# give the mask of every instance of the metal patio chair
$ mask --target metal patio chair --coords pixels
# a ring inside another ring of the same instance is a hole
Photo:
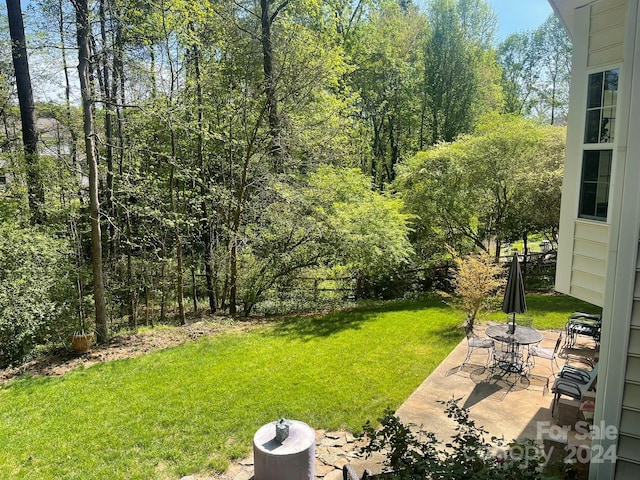
[[[468,331],[466,336],[467,342],[467,347],[468,347],[466,356],[463,362],[460,367],[461,368],[468,362],[475,350],[483,350],[486,352],[487,358],[484,365],[486,369],[490,364],[492,356],[492,351],[494,347],[494,341],[488,338],[484,338],[477,335],[472,330]]]
[[[560,332],[554,348],[547,348],[537,345],[533,345],[529,347],[528,358],[528,364],[530,369],[534,368],[535,366],[536,357],[548,360],[550,361],[551,374],[555,377],[554,364],[557,369],[560,369],[557,360],[558,354],[564,333]]]

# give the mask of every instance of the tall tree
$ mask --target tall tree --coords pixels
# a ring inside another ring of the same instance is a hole
[[[369,14],[368,21],[349,42],[349,50],[355,67],[350,75],[351,83],[359,94],[357,105],[360,117],[370,133],[370,154],[364,156],[360,166],[363,171],[371,175],[376,186],[381,188],[395,179],[395,166],[403,156],[415,148],[415,135],[418,113],[414,96],[417,92],[420,75],[418,65],[420,39],[425,35],[427,19],[414,7],[408,4],[404,9],[394,2],[386,2]]]
[[[490,242],[498,248],[503,240],[516,240],[527,234],[555,234],[559,220],[559,201],[562,176],[563,137],[565,130],[560,127],[543,125],[533,120],[511,115],[491,114],[482,120],[473,135],[466,135],[451,143],[441,143],[417,155],[401,165],[395,186],[400,192],[411,212],[416,215],[415,232],[416,249],[427,257],[442,253],[442,246],[448,244],[461,252],[479,249],[489,252]]]
[[[485,61],[492,59],[485,55],[496,24],[496,18],[484,0],[432,0],[429,5],[429,31],[424,46],[423,110],[427,113],[422,117],[430,119],[429,128],[420,128],[424,135],[429,130],[428,144],[434,144],[440,141],[451,141],[460,134],[470,132],[481,110],[493,107],[490,99],[488,105],[481,105],[478,101],[482,96],[478,94],[486,88],[481,82],[480,72],[485,68]],[[488,78],[483,78],[489,87],[494,80]],[[488,99],[481,99],[485,104]]]
[[[501,44],[498,49],[499,60],[502,68],[502,86],[504,98],[504,112],[519,115],[526,115],[530,113],[536,101],[536,90],[541,74],[539,65],[541,53],[538,42],[534,41],[533,34],[524,32],[510,34]]]
[[[535,32],[536,41],[541,45],[540,65],[544,83],[540,88],[540,98],[542,106],[540,110],[541,116],[551,124],[562,123],[566,122],[571,67],[572,47],[571,41],[556,15],[551,14],[545,22]]]
[[[533,116],[551,124],[565,124],[568,107],[568,93],[570,78],[572,48],[571,41],[555,15],[551,15],[542,25],[533,31],[515,33],[506,38],[498,47],[499,59],[502,69],[502,86],[505,99],[504,112]]]
[[[95,141],[94,96],[91,79],[91,54],[90,47],[91,27],[89,17],[89,7],[88,0],[76,0],[74,4],[76,11],[76,19],[78,54],[79,60],[78,69],[82,100],[83,122],[86,161],[89,167],[89,186],[90,208],[91,238],[91,252],[97,340],[100,343],[107,343],[109,338],[107,324],[105,294],[103,277],[102,246],[100,216],[99,187],[99,177],[96,146]]]
[[[272,25],[281,11],[286,7],[290,0],[284,0],[272,10],[271,7],[274,2],[273,0],[260,0],[261,38],[263,60],[264,86],[266,101],[267,116],[270,130],[270,152],[277,168],[281,168],[283,159],[282,158],[286,153],[281,125],[281,120],[278,110],[278,103],[276,87],[276,77],[274,51],[272,41]]]
[[[20,111],[27,181],[29,207],[31,211],[31,224],[38,224],[43,223],[45,219],[45,207],[44,186],[39,173],[38,157],[38,134],[36,125],[35,106],[30,75],[25,33],[20,0],[6,0],[10,34],[12,43],[11,47]]]

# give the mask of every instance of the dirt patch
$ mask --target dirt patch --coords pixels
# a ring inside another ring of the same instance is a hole
[[[17,367],[0,370],[0,384],[4,384],[20,375],[39,376],[59,376],[81,366],[88,366],[101,362],[134,357],[158,350],[180,345],[204,336],[214,335],[224,331],[235,329],[248,329],[257,322],[237,322],[232,319],[223,317],[211,317],[201,319],[183,326],[177,326],[173,327],[163,326],[137,333],[124,333],[113,336],[106,346],[93,346],[89,352],[80,355],[74,352],[69,348],[60,348],[50,354],[32,360]]]

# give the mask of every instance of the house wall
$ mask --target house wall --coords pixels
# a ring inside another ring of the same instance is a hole
[[[623,48],[625,28],[625,19],[627,12],[627,0],[602,0],[591,5],[589,36],[589,45],[587,67],[592,67],[606,65],[617,62],[622,62],[623,58]]]
[[[620,87],[617,118],[618,122],[614,152],[617,171],[610,201],[611,216],[603,308],[604,318],[609,321],[603,327],[601,354],[601,373],[598,383],[595,421],[599,424],[617,427],[616,438],[598,438],[594,440],[594,452],[606,452],[613,446],[617,455],[616,463],[605,461],[591,464],[591,479],[637,480],[640,476],[640,249],[639,241],[640,223],[640,194],[638,186],[640,177],[640,97],[640,43],[638,25],[640,21],[638,1],[603,0],[590,6],[590,40],[597,39],[594,43],[590,43],[588,64],[598,61],[620,64]],[[610,40],[604,45],[602,32],[608,32]],[[624,9],[626,22],[621,13]]]
[[[597,389],[595,425],[615,427],[617,434],[594,439],[590,479],[636,480],[640,478],[640,238],[640,27],[639,0],[599,0],[586,5],[580,0],[551,0],[557,12],[568,12],[567,5],[571,3],[576,7],[564,20],[565,25],[571,25],[574,48],[569,120],[561,216],[556,289],[604,308],[600,358],[600,372]],[[606,222],[591,221],[578,218],[582,154],[584,146],[585,112],[588,74],[613,68],[620,68],[615,142],[611,146],[613,153],[608,217]],[[615,462],[605,455],[614,451]]]
[[[556,290],[602,307],[604,303],[605,280],[609,247],[610,221],[602,222],[578,218],[578,211],[585,123],[585,107],[587,103],[587,74],[605,69],[618,67],[622,64],[627,6],[627,0],[602,0],[593,4],[576,9],[573,36],[574,49],[570,98],[570,119],[567,135],[567,144],[562,198]],[[612,188],[615,193],[617,158],[619,153],[614,150]]]

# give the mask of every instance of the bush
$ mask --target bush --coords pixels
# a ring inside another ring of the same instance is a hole
[[[67,312],[64,303],[60,300],[68,292],[69,284],[67,276],[70,271],[67,262],[69,258],[66,243],[34,231],[3,224],[0,228],[0,369],[21,362],[37,345],[48,341],[54,329],[58,327]]]
[[[491,309],[498,289],[505,282],[500,278],[503,273],[503,268],[488,255],[484,253],[467,255],[463,258],[455,257],[456,271],[452,284],[454,288],[454,296],[444,295],[451,298],[452,305],[465,312],[467,316],[464,326],[467,331],[473,331],[475,319],[481,311]]]
[[[468,411],[452,401],[446,403],[446,415],[457,423],[456,432],[451,441],[446,443],[443,449],[438,448],[440,443],[434,433],[421,430],[415,433],[388,409],[380,420],[381,428],[375,428],[369,421],[362,429],[369,442],[362,450],[368,455],[374,452],[382,452],[386,454],[386,473],[383,478],[403,480],[481,480],[485,479],[498,480],[538,480],[556,478],[547,476],[541,472],[546,463],[543,452],[531,439],[521,443],[508,443],[496,438],[492,438],[492,443],[485,441],[486,431],[469,418]],[[562,472],[563,478],[571,472]]]

